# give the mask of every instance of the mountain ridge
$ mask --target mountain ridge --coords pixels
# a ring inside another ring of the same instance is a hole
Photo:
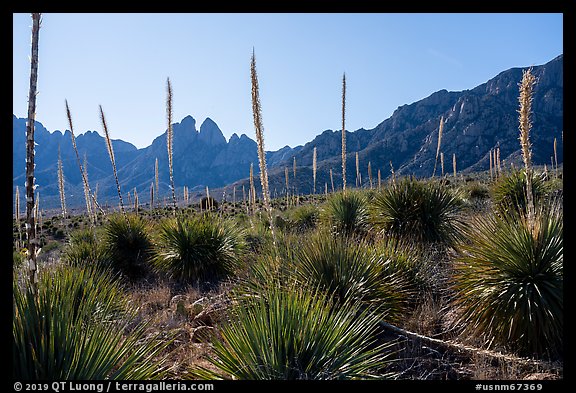
[[[431,176],[435,158],[440,117],[445,119],[441,149],[445,157],[445,172],[452,172],[452,154],[456,154],[458,172],[486,170],[489,164],[488,151],[499,145],[502,160],[513,162],[519,158],[517,114],[518,102],[518,84],[525,68],[516,67],[503,71],[486,82],[470,89],[454,92],[443,89],[412,103],[399,106],[392,115],[371,129],[347,130],[347,183],[355,184],[355,153],[359,155],[363,183],[368,182],[367,165],[371,163],[373,178],[381,170],[383,180],[390,174],[390,161],[398,175]],[[251,162],[256,175],[259,171],[256,142],[244,134],[233,133],[227,141],[214,119],[206,118],[197,130],[195,118],[188,115],[174,125],[174,181],[178,189],[186,186],[201,193],[207,185],[211,189],[246,184]],[[271,188],[284,189],[284,167],[292,168],[294,156],[298,166],[296,182],[301,193],[312,189],[312,150],[317,146],[318,170],[317,190],[322,190],[326,182],[331,189],[329,172],[332,168],[335,188],[341,187],[341,130],[325,130],[303,145],[266,152]],[[550,163],[554,136],[560,140],[563,126],[563,54],[545,64],[531,67],[539,82],[535,88],[532,142],[535,164]],[[160,195],[167,195],[169,191],[166,134],[165,130],[149,146],[139,149],[122,139],[113,141],[119,177],[123,193],[137,189],[140,201],[148,201],[150,184],[154,181],[154,162],[159,159]],[[70,132],[57,130],[51,133],[36,121],[37,161],[37,187],[48,205],[59,206],[56,167],[57,145],[61,146],[67,191],[77,196],[71,203],[83,204],[80,177],[74,153],[71,149]],[[89,179],[92,188],[99,183],[99,197],[113,199],[116,192],[111,166],[103,138],[95,131],[87,131],[76,138],[81,157],[87,153]],[[24,186],[25,120],[13,116],[13,185]],[[560,142],[557,161],[562,162],[563,150]]]

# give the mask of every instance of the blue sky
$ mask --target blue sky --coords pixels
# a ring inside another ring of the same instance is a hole
[[[354,13],[304,14],[67,14],[44,14],[40,34],[38,95],[36,119],[51,131],[68,129],[64,100],[68,99],[77,135],[91,129],[103,134],[97,107],[102,104],[112,138],[129,141],[141,149],[166,130],[166,78],[170,77],[173,88],[174,121],[178,122],[188,114],[196,119],[198,129],[206,117],[213,118],[228,139],[234,132],[255,138],[250,97],[250,58],[253,47],[256,53],[266,150],[307,143],[325,129],[341,129],[341,79],[345,71],[347,82],[346,130],[370,129],[389,117],[398,106],[415,102],[439,90],[459,91],[473,88],[508,68],[544,64],[563,52],[563,14],[455,14],[370,14]],[[29,14],[13,14],[13,113],[19,117],[27,117],[31,19]]]

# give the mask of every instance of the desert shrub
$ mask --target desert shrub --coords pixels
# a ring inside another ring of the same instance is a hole
[[[331,196],[325,204],[321,213],[321,218],[325,224],[334,234],[338,234],[346,236],[359,235],[365,234],[369,228],[369,220],[368,205],[366,200],[360,192],[356,191],[346,191],[337,193]]]
[[[193,372],[199,377],[209,379],[228,378],[258,380],[278,379],[282,380],[339,379],[363,379],[392,377],[381,370],[387,363],[390,354],[389,345],[378,345],[376,338],[378,317],[369,311],[360,309],[353,303],[334,305],[326,294],[295,286],[287,287],[271,287],[259,297],[242,298],[231,311],[230,321],[221,328],[222,339],[213,341],[214,356],[208,359],[214,368],[198,368]]]
[[[73,266],[92,266],[109,267],[111,263],[109,253],[97,233],[92,228],[88,228],[73,231],[70,235],[68,244],[65,246],[62,257],[62,260],[66,263]]]
[[[288,213],[289,222],[292,229],[297,232],[304,232],[316,228],[317,223],[319,218],[319,210],[316,206],[312,205],[305,205],[294,209]]]
[[[466,185],[465,191],[467,195],[470,199],[485,199],[490,197],[490,190],[488,186],[476,181]]]
[[[147,265],[151,255],[152,247],[150,236],[150,228],[147,222],[141,217],[134,214],[128,214],[125,216],[119,214],[115,214],[110,217],[104,228],[104,244],[106,249],[109,254],[112,268],[131,278],[138,278],[144,275],[147,269]]]
[[[204,215],[197,217],[187,218],[181,217],[174,219],[166,220],[161,224],[154,251],[153,264],[158,271],[166,273],[171,277],[183,281],[201,281],[217,279],[232,273],[238,265],[244,248],[243,232],[230,222],[208,215]]]
[[[484,338],[487,343],[509,347],[522,354],[539,356],[558,353],[562,347],[563,325],[563,220],[561,210],[555,202],[550,206],[541,204],[532,225],[523,213],[512,210],[503,214],[496,214],[476,220],[468,229],[468,242],[462,245],[455,269],[454,286],[458,294],[456,303],[461,312],[460,323],[470,334]]]
[[[322,232],[306,240],[294,250],[293,255],[286,263],[291,265],[292,276],[302,285],[308,285],[326,292],[339,304],[352,301],[377,311],[383,319],[393,321],[399,318],[406,309],[407,301],[410,296],[410,290],[408,284],[398,272],[393,269],[386,267],[386,260],[382,260],[363,242],[358,243],[341,238],[335,238],[328,233]]]
[[[524,169],[512,171],[508,174],[499,178],[492,188],[492,197],[497,211],[504,212],[511,210],[522,211],[526,212],[526,203],[527,199],[526,192],[526,173]],[[546,194],[546,188],[545,183],[542,179],[541,175],[538,175],[532,172],[532,193],[534,202],[536,206],[543,200]]]
[[[33,294],[30,287],[24,287],[13,280],[14,317],[13,322],[13,377],[17,379],[69,380],[108,379],[146,379],[162,377],[163,373],[160,361],[154,358],[167,345],[144,337],[144,326],[136,324],[126,308],[126,299],[117,281],[112,275],[93,268],[81,268],[62,265],[54,271],[43,269],[39,277],[37,294]]]
[[[432,182],[425,182],[412,178],[404,178],[393,186],[384,189],[374,197],[371,206],[371,217],[374,227],[385,235],[413,241],[430,243],[434,242],[450,244],[461,238],[461,228],[462,224],[460,212],[463,205],[460,197],[442,183]]]

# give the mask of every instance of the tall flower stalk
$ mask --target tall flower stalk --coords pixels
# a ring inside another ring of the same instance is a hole
[[[260,167],[260,177],[262,188],[264,206],[268,213],[270,223],[270,227],[274,245],[276,241],[272,213],[268,183],[268,176],[265,158],[263,130],[261,108],[259,94],[259,87],[256,69],[256,63],[254,50],[252,54],[251,65],[252,102],[252,108],[257,142],[259,163]]]
[[[453,171],[454,179],[456,179],[457,175],[456,159],[456,155],[457,154],[453,153]]]
[[[107,148],[111,162],[114,176],[117,188],[120,204],[121,211],[124,217],[127,218],[122,197],[121,191],[120,184],[118,179],[114,153],[111,139],[109,133],[103,110],[101,105],[99,106],[101,121],[103,126]]]
[[[330,175],[331,185],[332,193],[336,192],[335,191],[333,175],[333,171],[331,167],[330,171]]]
[[[554,164],[555,174],[555,178],[558,178],[558,169],[557,150],[557,140],[555,136],[554,141]]]
[[[370,188],[371,190],[373,187],[372,172],[371,167],[371,163],[369,160],[368,165],[368,173]]]
[[[492,182],[493,178],[493,162],[492,149],[490,149],[489,154],[489,167],[490,179]]]
[[[499,179],[501,176],[501,169],[500,152],[500,148],[498,145],[495,152],[496,161],[496,165],[497,175]]]
[[[298,205],[298,196],[299,194],[297,188],[296,175],[297,177],[297,163],[295,155],[293,158],[293,171],[294,187],[293,197],[295,198],[294,205]]]
[[[356,173],[356,186],[357,188],[362,186],[361,176],[360,172],[359,155],[357,151],[355,155]]]
[[[84,172],[84,176],[86,180],[84,184],[84,192],[87,212],[88,216],[93,224],[94,226],[96,222],[95,217],[93,210],[93,206],[91,202],[91,191],[89,186],[87,167],[87,156],[85,151],[84,156],[83,164]],[[95,210],[95,205],[94,208]]]
[[[86,175],[85,170],[80,160],[80,156],[77,148],[72,119],[70,110],[67,100],[65,100],[66,114],[70,129],[71,135],[72,145],[75,152],[77,164],[79,168],[81,174],[83,185],[85,192],[85,197],[91,198],[94,203],[94,206],[102,212],[104,211],[98,204],[95,200],[90,188],[88,180]],[[93,218],[89,210],[89,217]]]
[[[138,208],[139,204],[137,190],[135,186],[134,191],[134,209],[137,216],[138,214]]]
[[[254,181],[253,167],[253,163],[251,163],[250,166],[250,171],[249,178],[250,182],[249,195],[249,204],[251,207],[251,211],[253,215],[255,213],[256,203],[256,195]]]
[[[60,144],[58,147],[58,184],[61,206],[63,219],[65,219],[67,213],[66,211],[65,188],[63,171],[63,167],[61,157]]]
[[[532,229],[534,222],[535,209],[532,191],[532,164],[531,160],[532,156],[531,145],[529,137],[532,125],[531,118],[531,114],[534,86],[536,82],[536,77],[532,74],[531,69],[523,71],[523,77],[519,87],[520,92],[519,97],[520,108],[519,111],[519,125],[520,135],[519,137],[526,174],[526,185],[528,221]]]
[[[289,204],[289,182],[288,167],[285,167],[285,178],[286,196],[286,205],[288,208]]]
[[[316,184],[317,166],[317,149],[318,148],[314,147],[313,152],[313,194],[316,194]]]
[[[155,161],[155,194],[157,195],[157,199],[159,199],[158,197],[159,195],[159,179],[158,162],[158,158],[156,158]],[[158,201],[159,204],[159,200]]]
[[[435,159],[434,168],[432,177],[436,176],[435,175],[438,160],[440,152],[442,135],[443,131],[444,122],[443,115],[440,120],[439,130],[438,135],[437,149]]]
[[[34,170],[35,165],[34,161],[35,157],[34,125],[36,110],[36,103],[38,72],[38,57],[39,35],[41,20],[41,13],[32,13],[32,20],[31,66],[28,103],[28,116],[26,128],[26,221],[28,262],[29,278],[33,295],[37,295],[37,281],[36,248],[38,240],[36,234],[34,213],[34,195],[35,185]]]
[[[346,189],[346,144],[345,121],[345,109],[346,87],[346,78],[344,72],[342,82],[342,166],[343,188],[344,193]]]
[[[150,187],[150,210],[152,210],[154,205],[154,184],[155,183],[151,182]]]
[[[166,108],[168,125],[167,134],[167,144],[169,167],[169,173],[171,185],[172,194],[174,211],[174,216],[176,213],[176,202],[175,189],[173,175],[173,139],[172,116],[172,99],[173,99],[171,83],[169,77],[167,80],[167,101]]]
[[[444,177],[444,153],[442,152],[440,152],[441,171],[441,176]]]
[[[243,199],[243,203],[246,210],[246,213],[249,214],[249,207],[246,198],[245,186],[243,183],[242,187]]]

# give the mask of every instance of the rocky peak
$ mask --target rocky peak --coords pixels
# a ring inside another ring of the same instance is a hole
[[[214,121],[210,118],[206,118],[202,124],[200,128],[199,139],[211,146],[224,145],[227,143],[225,138],[222,132]]]

